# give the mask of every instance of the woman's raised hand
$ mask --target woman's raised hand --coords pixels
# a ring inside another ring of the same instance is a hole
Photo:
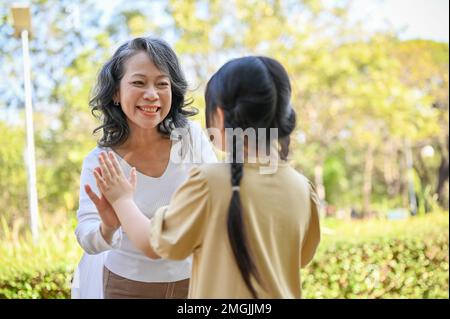
[[[96,195],[96,194],[87,183],[84,187],[85,191],[89,197],[96,207],[102,221],[105,227],[114,231],[120,227],[120,222],[113,208],[108,201],[104,195],[100,194],[100,197]],[[101,175],[101,168],[96,168],[97,173]]]

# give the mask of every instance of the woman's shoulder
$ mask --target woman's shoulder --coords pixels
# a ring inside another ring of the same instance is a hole
[[[178,129],[171,133],[175,135],[170,139],[176,140],[175,144],[177,145],[176,149],[180,150],[177,156],[181,156],[180,160],[184,162],[188,161],[195,164],[204,163],[214,163],[218,161],[212,145],[207,135],[203,130],[199,122],[188,120],[186,126]]]
[[[201,126],[199,122],[194,120],[188,119],[187,120],[187,126],[189,126],[189,128],[200,129],[201,129]]]
[[[189,140],[190,142],[194,141],[201,135],[202,129],[199,123],[195,121],[187,120],[186,124],[184,126],[175,128],[171,133],[171,139],[178,141]]]
[[[111,149],[107,147],[103,147],[97,146],[91,150],[86,156],[84,159],[84,165],[88,165],[94,163],[97,165],[99,156],[102,151],[108,151]]]
[[[201,133],[202,132],[202,128],[199,122],[198,121],[188,120],[187,119],[187,123],[186,127],[192,135],[197,135]]]

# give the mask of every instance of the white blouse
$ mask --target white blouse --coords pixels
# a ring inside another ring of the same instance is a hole
[[[144,282],[170,282],[182,280],[190,277],[191,269],[191,263],[190,258],[179,261],[160,259],[151,259],[135,248],[124,231],[120,228],[115,232],[110,245],[106,242],[100,232],[100,225],[101,221],[96,208],[84,190],[84,185],[89,184],[94,191],[98,194],[93,171],[95,167],[99,166],[98,157],[101,151],[109,151],[109,148],[95,147],[84,160],[81,174],[79,208],[77,212],[78,224],[75,232],[78,242],[87,254],[94,255],[107,251],[107,256],[103,256],[105,266],[114,273],[129,279]],[[172,142],[170,159],[167,167],[162,176],[155,178],[137,172],[137,182],[134,200],[145,216],[151,218],[159,207],[168,205],[172,195],[179,186],[187,179],[190,168],[201,163],[215,163],[217,159],[209,140],[203,132],[199,124],[194,122],[189,122],[189,129],[179,132],[180,139]],[[125,174],[129,175],[131,167],[124,159],[118,157],[120,163]],[[84,260],[89,257],[83,256]]]

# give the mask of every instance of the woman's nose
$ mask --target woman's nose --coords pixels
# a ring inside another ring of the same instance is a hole
[[[157,100],[158,98],[157,92],[153,86],[151,86],[146,89],[144,94],[144,98],[150,100]]]

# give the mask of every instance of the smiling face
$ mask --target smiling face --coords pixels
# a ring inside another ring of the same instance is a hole
[[[121,107],[127,118],[130,130],[139,129],[157,129],[157,127],[166,117],[170,111],[172,98],[170,77],[157,68],[153,62],[145,52],[141,51],[128,59],[124,65],[124,75],[120,82],[119,90],[115,98],[120,102]]]

